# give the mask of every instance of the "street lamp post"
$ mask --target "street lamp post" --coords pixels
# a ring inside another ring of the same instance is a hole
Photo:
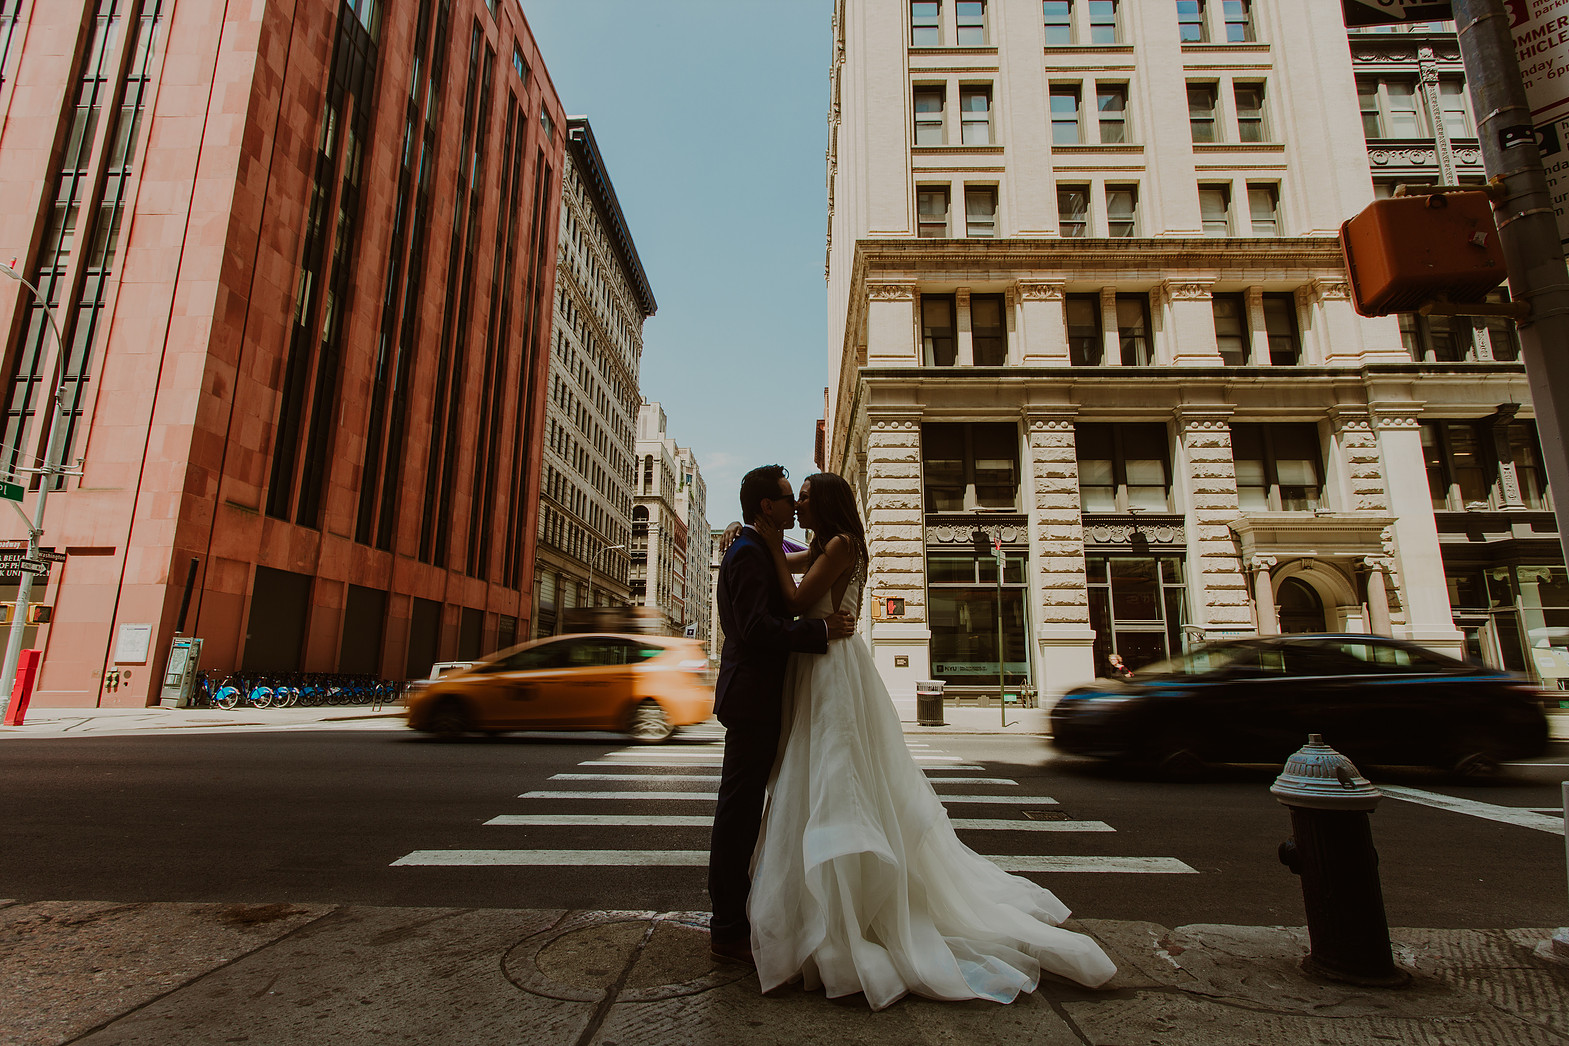
[[[41,468],[16,470],[41,475],[41,480],[32,517],[28,517],[18,502],[10,502],[23,520],[28,532],[28,561],[38,560],[47,496],[57,476],[67,472],[56,460],[60,450],[59,445],[65,426],[58,424],[63,410],[64,390],[58,379],[58,371],[61,361],[57,354],[54,374],[53,409],[44,460]],[[15,614],[10,624],[3,664],[0,668],[0,685],[9,696],[12,690],[30,603],[34,572],[23,568],[20,572]],[[29,290],[42,308],[56,339],[59,354],[64,352],[63,338],[52,309],[37,288],[16,271],[14,259],[9,265],[0,265],[0,273],[20,283]]]
[[[590,611],[594,610],[593,595],[595,563],[600,555],[615,550],[626,550],[626,545],[618,544],[600,548],[588,557],[588,579],[586,603]]]

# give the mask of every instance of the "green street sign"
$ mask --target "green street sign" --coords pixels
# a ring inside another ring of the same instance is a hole
[[[7,482],[0,482],[0,498],[19,502],[23,500],[24,494],[24,487],[19,484]]]

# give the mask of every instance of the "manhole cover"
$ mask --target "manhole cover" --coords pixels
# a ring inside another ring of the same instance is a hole
[[[520,989],[545,997],[567,1001],[597,1002],[613,993],[617,1002],[649,1002],[696,994],[750,976],[750,968],[717,962],[709,955],[708,913],[585,912],[572,914],[551,929],[522,940],[504,955],[504,974]]]

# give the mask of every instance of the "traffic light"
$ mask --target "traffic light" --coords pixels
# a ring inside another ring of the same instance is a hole
[[[45,604],[33,604],[28,607],[26,617],[27,624],[32,625],[49,624],[52,618],[52,606]]]
[[[1340,240],[1348,273],[1350,294],[1355,310],[1363,316],[1382,316],[1397,312],[1411,312],[1444,299],[1457,303],[1478,303],[1508,275],[1488,196],[1483,190],[1425,195],[1414,195],[1377,200],[1341,225]]]
[[[5,624],[11,622],[15,616],[15,602],[0,602],[0,624]]]

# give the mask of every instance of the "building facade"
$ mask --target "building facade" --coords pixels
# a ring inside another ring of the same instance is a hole
[[[707,641],[707,630],[697,631],[710,614],[707,604],[706,572],[709,559],[709,527],[706,518],[706,490],[694,454],[668,438],[666,416],[660,403],[643,401],[639,414],[637,436],[637,483],[633,506],[631,582],[632,603],[657,609],[663,617],[665,631],[676,636],[687,632]]]
[[[1001,677],[1053,695],[1103,672],[1114,651],[1135,667],[1224,636],[1326,630],[1388,633],[1456,654],[1484,642],[1454,599],[1485,596],[1486,567],[1445,574],[1464,530],[1467,564],[1519,557],[1537,581],[1557,558],[1523,371],[1502,328],[1443,343],[1441,325],[1357,317],[1348,299],[1337,228],[1375,197],[1370,163],[1395,152],[1408,164],[1416,128],[1400,123],[1395,142],[1363,135],[1376,103],[1399,109],[1389,88],[1358,89],[1373,76],[1353,54],[1336,0],[1073,0],[839,0],[831,78],[827,271],[831,392],[824,422],[827,464],[858,488],[870,530],[869,629],[878,665],[898,699],[908,700],[918,679],[943,678],[957,700],[989,700]],[[1468,175],[1476,140],[1465,140],[1447,70],[1435,90],[1438,127]]]
[[[422,677],[436,659],[471,657],[529,634],[564,118],[517,0],[306,0],[221,7],[184,0],[5,0],[0,27],[0,178],[10,203],[0,219],[0,247],[59,316],[65,354],[49,334],[42,306],[8,280],[0,290],[7,389],[5,472],[27,484],[55,427],[64,426],[58,459],[81,466],[50,495],[42,540],[66,555],[36,593],[54,605],[53,622],[32,641],[44,652],[35,703],[142,705],[158,700],[157,680],[175,634],[201,637],[208,671],[335,671]],[[56,418],[48,394],[56,379],[65,393]]]
[[[545,430],[543,491],[536,576],[535,636],[553,635],[562,629],[562,611],[581,606],[626,606],[630,600],[629,578],[636,422],[641,404],[638,388],[644,321],[656,311],[656,304],[587,118],[567,119],[567,145],[557,257],[557,285]]]

